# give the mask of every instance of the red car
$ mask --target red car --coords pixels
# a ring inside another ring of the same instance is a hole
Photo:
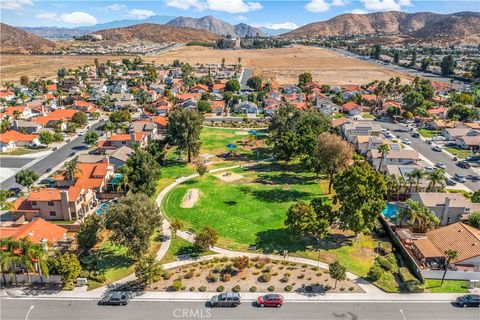
[[[271,307],[269,306],[276,307],[280,307],[284,304],[284,299],[282,295],[278,294],[269,294],[262,296],[258,297],[257,301],[257,305],[261,307]]]

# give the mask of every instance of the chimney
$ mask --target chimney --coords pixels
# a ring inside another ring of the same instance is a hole
[[[446,197],[445,201],[444,208],[441,220],[441,225],[447,225],[449,213],[450,203],[452,199],[450,197]]]
[[[69,200],[68,190],[62,190],[61,192],[60,190],[61,204],[63,219],[66,220],[72,220],[72,218]]]

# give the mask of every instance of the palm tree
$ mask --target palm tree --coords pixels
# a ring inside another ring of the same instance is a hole
[[[111,122],[107,122],[106,124],[105,122],[104,129],[108,137],[108,132],[109,130],[111,135],[112,134],[114,129],[116,128],[115,124]]]
[[[444,272],[442,278],[441,285],[439,286],[443,286],[444,281],[446,274],[448,270],[448,265],[449,267],[450,262],[458,257],[458,252],[452,249],[447,249],[445,252],[446,259]]]
[[[397,199],[395,200],[399,201],[401,193],[402,193],[402,187],[403,189],[406,185],[406,182],[403,176],[399,176],[398,179],[398,188]]]
[[[47,261],[48,253],[42,245],[34,245],[31,250],[31,259],[32,261],[35,265],[35,269],[39,274],[42,282],[43,284],[43,276],[49,276],[49,270]]]
[[[381,153],[381,157],[379,165],[377,171],[381,171],[380,170],[382,163],[383,162],[385,162],[385,158],[388,153],[389,153],[390,149],[389,145],[387,144],[381,144],[378,148],[378,149]]]
[[[429,173],[428,178],[430,181],[427,188],[427,191],[435,191],[435,186],[436,188],[437,184],[441,185],[442,189],[445,187],[445,181],[446,177],[445,175],[445,171],[441,169],[436,169]]]
[[[16,273],[17,267],[20,263],[20,249],[19,242],[11,239],[7,239],[2,241],[2,247],[4,247],[6,252],[3,256],[8,260],[4,262],[2,262],[2,266],[3,265],[13,272],[15,284],[18,284],[17,277]]]
[[[413,178],[415,182],[415,191],[418,192],[419,188],[419,183],[420,181],[423,177],[425,175],[425,171],[422,169],[414,169],[410,174]]]
[[[121,130],[123,134],[124,133],[126,132],[128,128],[128,124],[124,123],[119,123],[118,125],[117,123],[117,128]]]
[[[67,180],[71,182],[73,184],[75,179],[75,175],[78,173],[81,173],[81,170],[78,168],[76,159],[74,159],[74,160],[66,162],[64,165],[65,173]]]
[[[408,199],[405,203],[405,205],[401,207],[398,213],[398,220],[401,227],[405,221],[413,229],[416,225],[416,229],[423,233],[434,226],[438,225],[439,221],[434,212],[427,208],[419,202]]]
[[[30,273],[29,270],[34,270],[34,267],[32,261],[32,243],[26,238],[22,238],[19,242],[19,244],[21,252],[20,259],[19,259],[21,263],[25,268],[27,274],[28,282],[31,283]]]

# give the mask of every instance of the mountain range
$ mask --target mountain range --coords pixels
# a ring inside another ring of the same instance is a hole
[[[250,26],[246,24],[242,23],[236,25],[232,25],[229,23],[216,18],[212,16],[207,16],[200,18],[182,17],[178,17],[166,23],[168,25],[178,27],[189,27],[199,29],[206,30],[210,32],[225,36],[228,35],[243,37],[252,37],[256,35],[264,36],[265,35],[260,29]]]
[[[408,13],[391,11],[393,12],[381,12],[365,14],[343,14],[326,21],[311,23],[279,36],[283,38],[288,39],[352,35],[393,34],[406,37],[409,41],[413,41],[435,43],[473,43],[471,44],[480,43],[480,13],[472,12],[462,12],[450,14],[439,14],[428,12]]]
[[[19,29],[3,23],[0,23],[0,48],[2,53],[23,53],[43,51],[49,51],[57,47],[56,43],[33,34]]]

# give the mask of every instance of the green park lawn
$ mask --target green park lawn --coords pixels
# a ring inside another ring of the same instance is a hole
[[[435,293],[469,293],[468,288],[469,282],[466,280],[445,280],[441,287],[441,279],[425,279],[425,283],[422,287],[428,292]]]
[[[456,156],[459,158],[465,158],[472,155],[472,152],[469,150],[464,150],[456,148],[450,147],[445,147],[444,149],[449,152],[455,156]]]
[[[172,238],[169,248],[164,256],[161,261],[162,264],[168,263],[172,262],[177,261],[177,256],[187,254],[193,256],[202,256],[206,255],[215,254],[215,252],[211,251],[203,252],[199,252],[194,248],[193,244],[177,236]]]
[[[425,138],[432,138],[432,137],[437,135],[441,132],[440,131],[424,129],[418,129],[418,133]]]

